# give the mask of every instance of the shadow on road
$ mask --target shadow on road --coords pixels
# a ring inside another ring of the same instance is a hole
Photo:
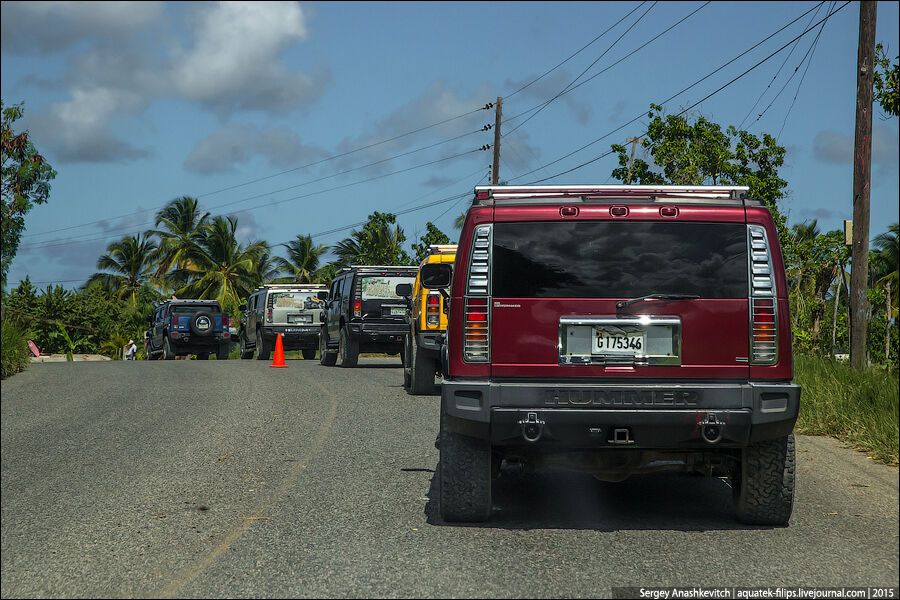
[[[503,474],[493,483],[493,512],[490,522],[467,524],[443,522],[439,512],[439,490],[440,468],[439,463],[430,482],[425,509],[427,522],[431,525],[519,530],[542,529],[574,529],[604,531],[641,530],[707,531],[714,530],[759,529],[736,522],[732,508],[730,487],[720,479],[673,474],[658,474],[633,477],[619,483],[601,482],[586,474],[562,471],[542,471],[522,476]]]

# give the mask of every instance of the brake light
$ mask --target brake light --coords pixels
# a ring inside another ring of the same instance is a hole
[[[354,301],[353,307],[353,311],[354,317],[362,317],[362,304],[361,299],[357,297]]]
[[[179,318],[177,314],[173,314],[171,323],[172,327],[177,329],[179,325]]]
[[[465,362],[489,362],[490,358],[489,347],[490,327],[489,318],[489,302],[487,298],[467,298],[465,310],[465,325],[463,351]]]
[[[273,320],[273,310],[270,306],[269,308],[267,308],[266,316],[267,322],[272,322]]]
[[[748,243],[750,247],[750,277],[751,281],[750,316],[750,364],[761,365],[771,365],[777,363],[778,347],[778,333],[777,302],[770,247],[765,228],[757,225],[748,225]]]
[[[222,317],[222,327],[226,329],[228,328],[230,324],[230,320],[228,316],[223,314]]]
[[[436,292],[429,292],[426,301],[426,325],[430,328],[437,328],[440,324],[440,294]]]

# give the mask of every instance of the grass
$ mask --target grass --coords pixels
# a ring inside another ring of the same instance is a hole
[[[4,319],[0,325],[0,372],[0,378],[5,379],[25,369],[30,361],[26,334],[18,327],[11,322]]]
[[[802,385],[801,406],[797,427],[800,433],[832,436],[860,450],[866,451],[872,458],[888,464],[898,465],[898,373],[894,370],[874,367],[858,373],[848,365],[822,358],[796,354],[794,380]]]

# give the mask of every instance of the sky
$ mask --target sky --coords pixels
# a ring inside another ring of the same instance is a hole
[[[478,110],[504,96],[500,180],[519,184],[550,177],[546,183],[606,184],[618,162],[613,154],[556,178],[552,177],[608,152],[610,145],[644,133],[648,104],[663,101],[735,57],[741,58],[664,105],[668,114],[687,109],[784,46],[844,2],[597,2],[311,3],[3,2],[0,71],[4,106],[24,102],[25,116],[18,124],[57,171],[48,203],[29,212],[20,249],[8,277],[12,285],[27,275],[41,286],[53,281],[74,288],[96,271],[96,261],[110,242],[152,228],[155,211],[175,197],[195,195],[212,214],[234,214],[241,241],[265,240],[274,246],[311,232],[319,244],[333,245],[373,211],[392,212],[415,209],[397,217],[411,244],[431,220],[454,239],[453,221],[471,201],[471,188],[487,178],[494,132],[481,129],[494,121],[494,109]],[[819,27],[688,112],[720,123],[775,135],[788,152],[781,174],[790,183],[782,208],[791,223],[817,218],[822,230],[836,229],[851,216],[859,6],[852,2]],[[871,236],[898,220],[898,118],[887,118],[876,105],[873,121]],[[898,2],[879,2],[876,39],[898,54]],[[520,114],[554,97],[581,74],[579,87],[557,98],[526,122]],[[813,7],[813,11],[777,35],[772,34]],[[644,44],[688,15],[680,24],[648,44]],[[584,150],[544,167],[592,141]]]

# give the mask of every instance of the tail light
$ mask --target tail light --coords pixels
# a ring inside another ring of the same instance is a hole
[[[269,307],[268,309],[267,307],[266,318],[267,322],[271,323],[273,320],[273,308]]]
[[[750,278],[751,284],[750,313],[750,364],[763,365],[770,365],[777,363],[778,347],[778,334],[777,301],[770,247],[765,228],[757,225],[748,225],[748,241],[750,248]]]
[[[223,314],[222,317],[222,326],[225,330],[226,329],[228,328],[230,324],[230,320],[228,315]]]
[[[489,362],[490,358],[489,347],[489,307],[487,298],[466,298],[465,325],[463,349],[464,359],[468,362]]]
[[[358,297],[354,299],[353,308],[353,315],[358,318],[362,316],[362,304],[361,299]]]
[[[172,327],[177,329],[179,325],[179,318],[177,314],[173,314],[172,316],[171,325]]]
[[[467,295],[465,301],[465,309],[463,345],[463,357],[466,362],[479,362],[486,363],[490,361],[490,312],[489,308],[491,283],[490,269],[492,225],[482,225],[475,229],[469,264],[469,274],[467,282]]]
[[[429,292],[427,296],[426,305],[426,325],[431,328],[437,328],[440,324],[440,294],[437,292]]]

